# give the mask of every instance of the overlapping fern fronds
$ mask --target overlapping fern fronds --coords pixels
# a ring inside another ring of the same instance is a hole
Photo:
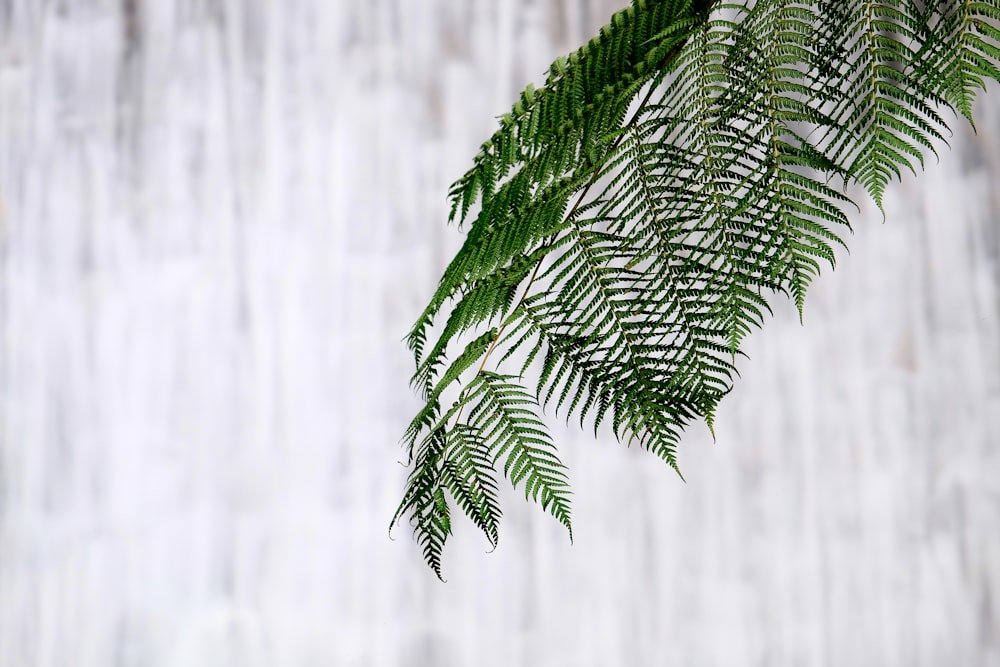
[[[841,189],[860,182],[880,206],[887,183],[919,165],[948,131],[943,115],[950,109],[971,120],[973,99],[989,79],[1000,80],[1000,0],[763,0],[727,3],[710,0],[636,0],[584,47],[553,64],[544,88],[528,87],[451,192],[452,218],[472,222],[466,240],[406,339],[418,365],[412,381],[427,402],[403,437],[413,471],[390,527],[407,511],[428,564],[441,576],[441,554],[452,525],[447,493],[496,546],[500,513],[494,470],[502,460],[506,476],[571,529],[566,475],[537,411],[554,400],[568,418],[593,416],[595,432],[608,417],[617,438],[637,441],[676,469],[675,453],[684,427],[698,417],[711,424],[717,404],[730,389],[741,340],[770,312],[766,292],[790,295],[802,315],[807,289],[825,262],[833,266],[851,202]],[[469,331],[488,327],[453,357],[452,344]],[[487,369],[513,359],[522,355],[517,375]],[[429,331],[448,307],[435,345],[426,350]],[[541,367],[532,390],[521,382],[534,363]]]

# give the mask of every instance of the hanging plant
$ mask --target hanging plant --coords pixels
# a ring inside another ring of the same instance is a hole
[[[452,220],[472,223],[463,244],[406,339],[417,363],[412,383],[426,401],[403,437],[412,471],[389,530],[407,512],[425,559],[439,577],[454,502],[496,546],[499,536],[498,469],[566,527],[572,540],[568,478],[539,412],[551,402],[569,418],[593,416],[594,432],[608,419],[618,440],[635,441],[678,471],[675,453],[684,427],[698,417],[711,428],[718,401],[730,390],[741,341],[771,311],[765,293],[784,293],[794,300],[801,318],[807,289],[849,228],[847,185],[860,183],[880,207],[885,187],[905,169],[913,171],[949,130],[942,114],[951,110],[972,121],[973,100],[989,79],[1000,80],[1000,7],[997,0],[792,1],[635,0],[583,47],[553,63],[544,88],[528,86],[450,192]],[[520,368],[499,371],[516,351],[522,353]],[[428,334],[438,318],[445,324],[428,350]],[[524,375],[537,359],[538,377],[528,384]],[[463,337],[469,339],[456,357],[451,348]]]

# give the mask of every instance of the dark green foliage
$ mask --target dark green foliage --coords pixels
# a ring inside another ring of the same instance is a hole
[[[403,437],[414,470],[390,527],[407,511],[426,560],[440,577],[442,548],[452,526],[445,490],[496,546],[500,513],[494,472],[502,460],[504,474],[571,531],[567,478],[535,408],[555,402],[555,413],[594,419],[595,432],[608,417],[617,438],[637,441],[677,470],[676,449],[684,426],[699,417],[711,425],[717,404],[730,389],[741,342],[770,312],[767,294],[781,292],[793,298],[801,317],[808,287],[825,262],[833,266],[841,229],[851,230],[843,208],[854,203],[838,188],[859,182],[879,204],[888,182],[917,167],[948,131],[943,115],[948,109],[971,119],[973,99],[989,79],[1000,80],[1000,1],[942,0],[763,0],[727,3],[704,0],[635,0],[582,48],[553,64],[544,88],[528,87],[450,193],[453,219],[472,222],[465,241],[406,339],[418,365],[413,380],[427,402]],[[487,359],[500,349],[497,365],[524,354],[517,376],[486,370]],[[468,343],[449,365],[449,344],[467,331],[493,327]],[[447,303],[451,309],[436,343],[424,357],[428,331]],[[521,382],[533,364],[540,370],[532,393]],[[442,415],[442,398],[452,387],[458,396]]]

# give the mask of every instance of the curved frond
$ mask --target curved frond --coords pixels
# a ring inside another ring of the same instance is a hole
[[[488,445],[495,462],[505,458],[504,473],[515,488],[523,481],[525,485],[525,496],[541,502],[543,509],[547,509],[566,527],[572,540],[568,483],[563,471],[564,467],[554,453],[554,446],[542,423],[532,409],[538,402],[510,377],[484,370],[470,385],[471,393],[469,400],[480,400],[469,415],[469,426],[477,431]]]
[[[427,401],[403,436],[415,468],[393,522],[409,511],[426,560],[440,577],[440,554],[451,527],[446,491],[496,547],[500,513],[494,469],[502,461],[505,476],[571,530],[567,478],[536,407],[599,426],[608,421],[616,438],[641,444],[679,472],[676,453],[685,426],[701,418],[713,432],[716,407],[733,386],[736,356],[745,337],[763,325],[773,294],[787,294],[803,317],[806,292],[825,263],[833,267],[854,202],[843,193],[852,182],[862,185],[879,205],[888,183],[921,165],[949,131],[943,116],[948,108],[971,120],[974,94],[1000,75],[1000,9],[996,0],[635,0],[586,45],[553,63],[543,88],[528,86],[450,192],[452,219],[471,223],[464,244],[446,270],[432,299],[406,338],[417,365],[412,381]],[[449,314],[435,343],[427,350],[429,329],[444,310]],[[517,375],[485,367],[495,353],[495,367],[516,361]],[[472,338],[455,357],[450,345],[467,334]],[[538,372],[532,393],[522,381],[531,368]],[[450,389],[458,395],[442,415]]]

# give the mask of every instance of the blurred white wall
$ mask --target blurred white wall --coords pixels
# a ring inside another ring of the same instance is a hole
[[[654,455],[551,422],[572,483],[575,545],[553,518],[505,487],[500,545],[496,552],[462,515],[445,550],[445,585],[433,578],[403,523],[389,541],[386,530],[406,479],[397,439],[420,404],[408,387],[412,361],[401,340],[462,238],[447,222],[446,191],[526,82],[540,82],[551,60],[587,39],[623,0],[0,0],[0,667],[606,666],[610,665],[970,667],[1000,665],[1000,91],[981,97],[978,137],[957,121],[952,150],[886,195],[886,223],[868,203],[835,273],[827,270],[811,291],[802,328],[792,305],[781,300],[765,329],[749,337],[735,390],[720,405],[714,445],[704,425],[692,425],[680,454],[686,485]]]

